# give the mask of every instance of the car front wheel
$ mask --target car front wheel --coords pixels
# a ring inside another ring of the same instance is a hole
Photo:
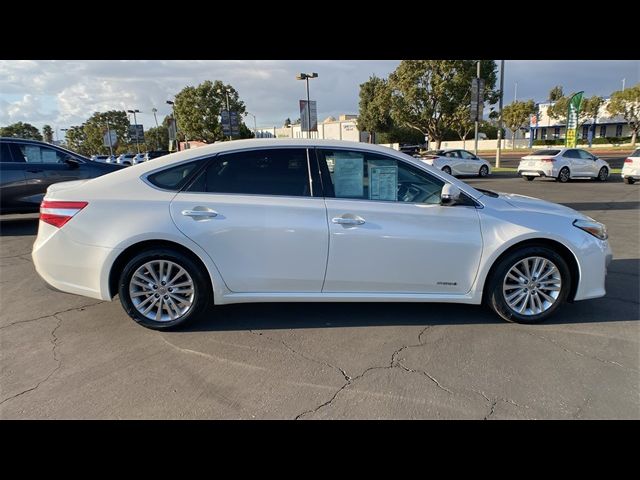
[[[451,175],[451,168],[448,166],[446,166],[442,168],[442,171],[447,174],[450,175]]]
[[[632,177],[627,177],[624,179],[625,183],[629,184],[633,184],[635,183],[635,179]]]
[[[479,173],[479,177],[484,177],[488,176],[489,170],[488,172],[488,167],[485,165],[484,165],[480,168]]]
[[[607,168],[606,167],[602,167],[599,172],[597,179],[600,181],[606,181],[609,173]]]
[[[205,273],[195,261],[183,253],[165,248],[157,248],[140,253],[128,261],[123,270],[119,280],[119,294],[122,306],[130,317],[138,323],[148,328],[162,330],[184,325],[202,315],[210,304],[211,290]]]
[[[523,178],[527,181],[533,181],[535,177],[533,176],[523,176]]]
[[[557,178],[557,181],[561,183],[565,183],[569,181],[570,177],[570,172],[568,168],[567,167],[563,167],[560,171]]]
[[[516,251],[503,258],[494,270],[487,284],[487,303],[499,316],[508,321],[520,323],[539,323],[551,316],[567,298],[571,283],[571,277],[569,269],[564,259],[554,251],[544,246],[529,246]]]

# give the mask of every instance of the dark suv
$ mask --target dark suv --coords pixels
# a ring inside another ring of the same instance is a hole
[[[5,137],[0,137],[0,214],[11,213],[29,213],[38,212],[41,201],[49,185],[60,182],[97,177],[122,168],[123,166],[96,162],[76,153],[60,147],[39,141]]]

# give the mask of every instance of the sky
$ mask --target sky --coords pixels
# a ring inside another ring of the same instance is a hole
[[[158,123],[170,112],[170,105],[164,103],[186,86],[194,86],[205,80],[220,80],[235,87],[250,114],[256,115],[257,127],[280,127],[288,116],[293,122],[299,116],[298,100],[306,98],[305,82],[294,80],[298,72],[317,72],[320,77],[310,80],[311,100],[317,100],[319,120],[342,114],[358,114],[359,86],[372,75],[387,77],[399,64],[399,60],[337,60],[333,61],[283,60],[232,61],[228,60],[184,61],[171,60],[125,61],[108,60],[22,61],[0,61],[0,127],[23,120],[40,128],[47,123],[58,129],[81,124],[94,112],[116,109],[140,109],[137,119],[147,129],[156,125],[151,108],[157,108]],[[505,65],[505,104],[512,102],[517,91],[517,100],[533,99],[537,102],[544,101],[553,85],[563,85],[565,93],[583,90],[587,96],[595,95],[608,96],[612,91],[621,89],[623,78],[627,87],[640,83],[640,61],[602,60],[549,61],[539,60],[506,60]],[[253,116],[244,121],[253,129]]]

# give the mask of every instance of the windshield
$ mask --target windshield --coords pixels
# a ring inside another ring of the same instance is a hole
[[[560,150],[540,150],[530,154],[533,156],[554,156],[560,153]]]

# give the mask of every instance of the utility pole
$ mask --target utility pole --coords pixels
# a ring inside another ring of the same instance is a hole
[[[478,84],[476,101],[477,103],[476,115],[475,124],[475,140],[474,153],[477,157],[478,151],[478,137],[480,109],[480,100],[482,93],[480,90],[480,61],[477,62],[477,86]]]
[[[232,140],[232,136],[231,134],[233,129],[232,128],[231,115],[229,99],[229,94],[228,96],[229,90],[225,86],[224,91],[226,99],[227,112],[229,120],[229,127],[230,131],[229,140]],[[222,89],[218,89],[216,93],[222,93]]]
[[[113,153],[112,146],[110,131],[110,126],[108,118],[106,118],[107,128],[107,133],[109,144],[110,156],[113,157]]]
[[[307,105],[308,128],[307,133],[307,138],[311,138],[311,122],[310,105],[309,82],[309,78],[318,78],[318,73],[314,72],[310,74],[306,73],[301,73],[296,76],[296,80],[306,80]]]
[[[500,167],[500,158],[502,138],[503,107],[503,101],[504,79],[504,71],[505,61],[501,59],[500,80],[500,86],[499,109],[499,113],[497,141],[497,146],[495,167],[498,168]]]
[[[180,151],[180,144],[178,136],[178,125],[175,113],[175,102],[173,101],[168,100],[164,103],[171,105],[172,107],[172,117],[173,123],[175,127],[176,139],[175,138],[176,144],[176,151]]]
[[[133,109],[135,110],[127,110],[128,113],[133,113],[134,118],[135,130],[135,134],[137,150],[138,154],[140,154],[139,140],[138,135],[137,122],[136,113],[142,113],[137,109]]]
[[[152,110],[154,117],[157,130],[158,128],[159,128],[156,113],[157,113],[157,109],[154,107]],[[156,150],[159,150],[159,146],[158,139],[159,130],[156,131]]]

